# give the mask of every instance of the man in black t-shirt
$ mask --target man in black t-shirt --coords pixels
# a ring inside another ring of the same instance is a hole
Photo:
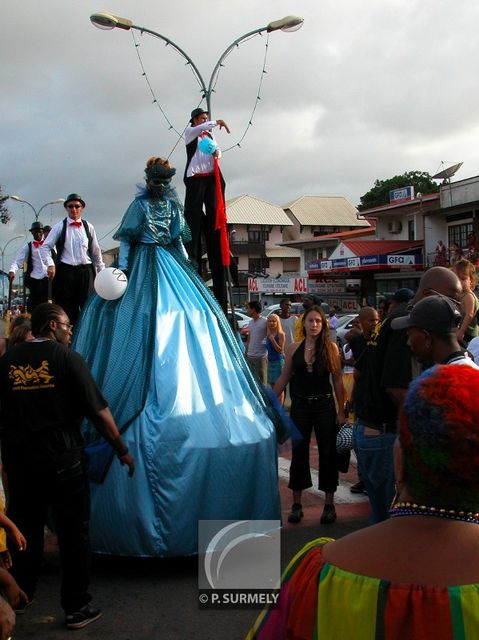
[[[397,419],[411,379],[419,373],[417,362],[412,356],[408,343],[408,336],[406,330],[392,330],[391,323],[394,319],[408,315],[408,303],[401,303],[376,327],[366,348],[355,367],[358,371],[363,399],[357,417],[353,438],[360,472],[366,488],[373,512],[372,517],[373,522],[379,522],[388,518],[390,506],[394,496],[393,446],[397,435]],[[459,280],[455,274],[443,267],[433,267],[424,273],[420,280],[418,290],[412,302],[414,304],[428,296],[440,294],[454,299],[460,297],[461,287]]]
[[[14,346],[0,361],[0,383],[2,460],[8,481],[9,515],[27,538],[26,550],[21,552],[12,548],[13,562],[12,574],[32,601],[43,554],[43,534],[47,512],[51,509],[59,544],[62,573],[61,603],[66,615],[66,627],[73,629],[81,628],[100,617],[101,611],[90,606],[88,529],[89,515],[89,487],[85,467],[84,444],[80,429],[83,418],[88,418],[115,450],[121,464],[127,465],[131,476],[134,470],[134,462],[122,440],[107,404],[82,357],[68,348],[71,337],[71,323],[62,308],[51,304],[40,304],[32,314],[32,331],[36,340]]]

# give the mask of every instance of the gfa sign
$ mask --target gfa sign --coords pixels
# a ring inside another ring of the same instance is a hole
[[[391,266],[396,266],[415,265],[415,260],[414,255],[387,255],[387,264]]]

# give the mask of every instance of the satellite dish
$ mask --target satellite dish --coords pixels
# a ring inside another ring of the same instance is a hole
[[[437,173],[433,176],[432,175],[432,179],[438,179],[448,180],[455,175],[462,165],[464,163],[460,162],[452,166]]]

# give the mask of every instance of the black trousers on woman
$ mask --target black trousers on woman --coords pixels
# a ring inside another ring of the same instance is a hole
[[[291,418],[301,434],[303,438],[293,446],[289,485],[287,486],[294,491],[301,491],[312,486],[309,453],[311,436],[314,429],[318,448],[319,458],[319,472],[318,489],[332,494],[337,490],[339,476],[337,463],[336,440],[337,431],[335,403],[332,394],[326,394],[315,399],[301,398],[296,396],[292,396]]]

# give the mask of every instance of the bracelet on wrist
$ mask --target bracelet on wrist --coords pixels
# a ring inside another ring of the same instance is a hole
[[[128,447],[125,446],[124,448],[115,452],[118,458],[120,458],[126,455],[129,451]]]

